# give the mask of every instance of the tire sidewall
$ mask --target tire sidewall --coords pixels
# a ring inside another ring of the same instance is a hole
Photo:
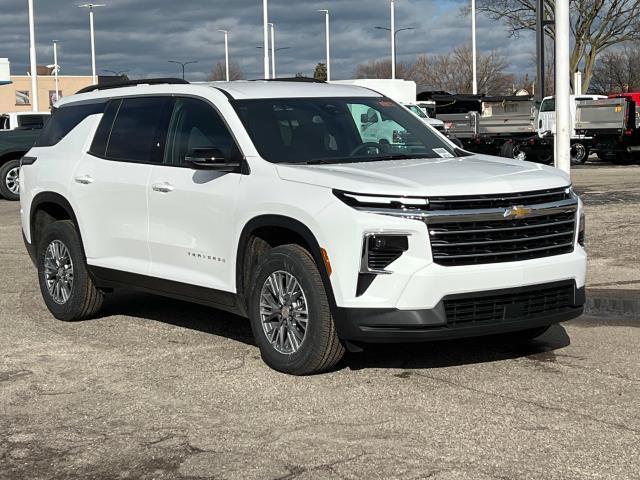
[[[54,317],[61,320],[72,320],[84,305],[87,294],[87,284],[90,280],[87,272],[84,254],[78,233],[70,221],[57,221],[46,227],[38,242],[36,261],[39,282],[41,293],[47,307]],[[53,240],[59,240],[67,247],[73,264],[73,283],[70,297],[65,304],[59,304],[52,299],[44,279],[44,260],[47,247]]]
[[[319,292],[316,282],[319,278],[319,272],[310,272],[295,253],[278,248],[270,252],[264,262],[260,266],[254,280],[251,291],[249,312],[251,325],[255,341],[261,352],[263,360],[271,367],[277,370],[292,373],[303,369],[309,362],[314,349],[318,343],[318,339],[321,334],[323,312],[322,303],[326,301],[326,296],[324,291]],[[290,273],[296,278],[304,292],[307,301],[308,319],[307,329],[303,343],[298,351],[292,354],[283,354],[275,350],[267,338],[263,328],[260,316],[260,297],[263,285],[268,277],[273,273],[280,270]],[[317,279],[312,278],[314,273],[318,275]]]
[[[6,199],[11,201],[15,201],[19,200],[20,196],[10,191],[6,183],[6,178],[10,170],[20,166],[20,160],[14,159],[0,165],[0,196]]]
[[[571,147],[571,164],[578,165],[586,163],[588,156],[588,149],[584,144],[580,143],[574,143]],[[583,152],[582,158],[578,159],[577,154],[578,150]]]

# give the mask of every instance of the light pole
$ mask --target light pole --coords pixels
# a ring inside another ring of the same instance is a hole
[[[28,0],[29,22],[30,53],[31,86],[32,94],[31,102],[32,106],[32,111],[38,111],[38,94],[37,71],[37,64],[35,44],[35,36],[34,13],[33,0]]]
[[[270,28],[271,42],[271,77],[272,79],[276,78],[275,65],[275,27],[274,23],[269,22],[268,24]]]
[[[94,16],[93,9],[99,7],[106,6],[103,4],[98,4],[88,3],[86,4],[79,5],[79,8],[89,8],[90,29],[91,45],[92,71],[93,83],[97,85],[98,81],[96,71],[96,64],[95,43]]]
[[[570,127],[571,123],[570,102],[570,21],[569,2],[556,1],[555,6],[555,38],[556,42],[555,59],[556,64],[555,73],[556,115],[555,156],[555,166],[569,174],[570,170],[570,153],[571,147],[570,143],[571,133]]]
[[[230,81],[229,64],[229,60],[228,39],[228,31],[226,30],[221,30],[223,29],[217,31],[224,33],[225,57],[225,65],[226,81],[228,82]]]
[[[392,66],[392,79],[395,79],[396,63],[396,50],[397,34],[403,31],[415,30],[415,27],[406,27],[408,28],[397,29],[392,35],[392,50],[393,54],[391,62]],[[383,30],[391,32],[391,28],[376,26],[375,29]]]
[[[268,0],[263,0],[263,50],[264,78],[267,79],[269,78],[269,55],[268,22]]]
[[[327,82],[329,82],[331,78],[330,59],[330,17],[329,10],[328,9],[318,10],[318,12],[325,14],[325,25],[326,47],[326,72]]]
[[[392,61],[391,70],[391,75],[392,79],[395,79],[396,72],[396,68],[395,35],[396,31],[395,30],[395,1],[391,0],[390,5],[390,22],[391,22],[389,31],[391,36],[391,57]]]
[[[472,31],[472,76],[473,74],[472,84],[473,94],[477,95],[478,91],[477,72],[477,58],[476,35],[476,0],[471,0]]]
[[[56,99],[56,103],[59,99],[59,85],[58,70],[59,70],[57,54],[57,48],[58,40],[53,40],[53,44],[54,66],[54,73],[55,83]]]
[[[182,78],[184,81],[185,77],[185,67],[186,65],[198,63],[198,61],[194,61],[182,62],[173,60],[169,60],[168,63],[174,63],[182,66]]]

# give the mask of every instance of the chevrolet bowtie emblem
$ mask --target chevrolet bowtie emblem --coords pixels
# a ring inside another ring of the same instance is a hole
[[[513,206],[505,210],[504,215],[505,218],[510,218],[521,219],[527,217],[532,211],[533,209],[522,206]]]

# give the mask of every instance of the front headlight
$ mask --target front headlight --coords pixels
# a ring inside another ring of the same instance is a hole
[[[586,227],[585,223],[586,221],[586,217],[584,211],[582,211],[579,218],[579,222],[578,241],[579,244],[584,247],[585,245],[585,231]]]
[[[354,193],[337,190],[333,190],[334,195],[346,204],[358,210],[372,211],[376,212],[382,210],[390,211],[405,212],[409,214],[413,212],[417,213],[428,208],[429,204],[429,200],[425,197],[394,196]]]

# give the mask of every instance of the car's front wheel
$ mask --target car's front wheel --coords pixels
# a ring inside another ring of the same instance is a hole
[[[292,244],[274,248],[264,255],[255,277],[250,295],[250,317],[253,334],[263,359],[270,367],[282,372],[297,375],[305,375],[323,372],[332,369],[344,355],[345,350],[337,335],[327,296],[318,267],[309,252],[301,246]]]
[[[19,183],[20,161],[16,159],[7,162],[0,166],[0,195],[8,200],[15,201],[19,200],[20,196],[19,187]]]
[[[45,303],[52,314],[58,319],[68,321],[79,320],[91,317],[98,311],[102,304],[104,294],[96,288],[88,272],[84,255],[79,235],[73,223],[68,220],[54,222],[47,226],[40,237],[37,253],[37,264],[40,289]]]

